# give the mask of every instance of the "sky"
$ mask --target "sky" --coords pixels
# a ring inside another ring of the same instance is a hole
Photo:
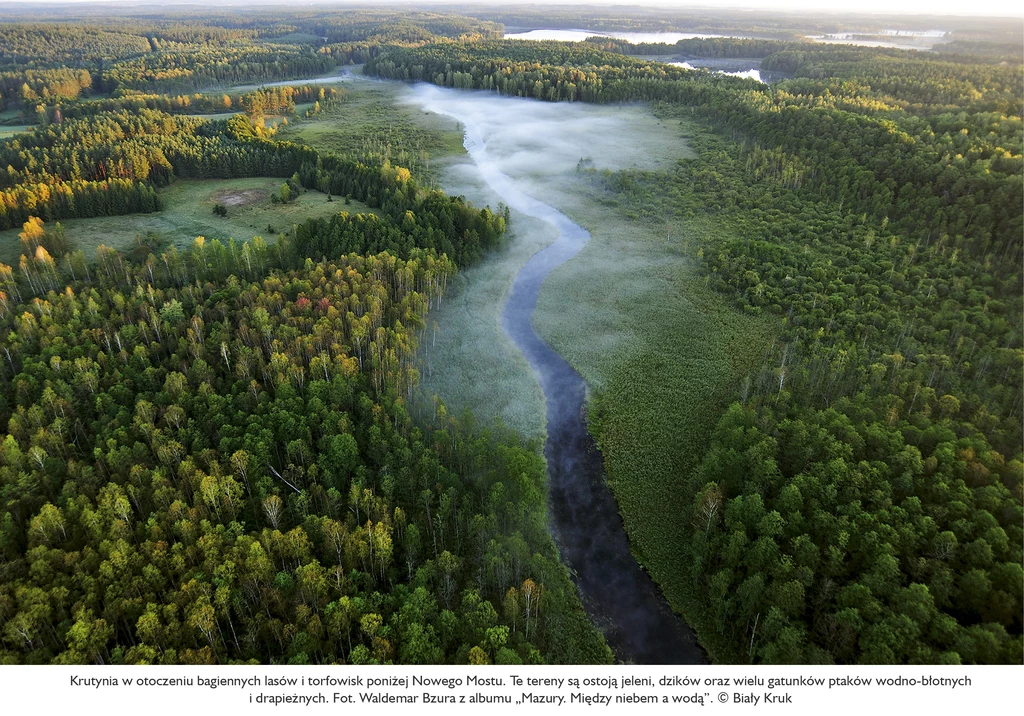
[[[423,5],[455,4],[464,5],[475,4],[510,7],[578,4],[597,5],[637,5],[649,7],[680,8],[715,7],[753,8],[764,10],[831,12],[852,12],[862,14],[946,14],[972,16],[1024,17],[1024,4],[1019,0],[982,0],[978,2],[966,2],[962,0],[826,0],[716,0],[712,2],[677,0],[640,0],[612,2],[596,0],[538,0],[534,2],[518,0],[424,0]],[[351,0],[339,3],[328,0],[217,0],[202,2],[194,4],[211,5],[280,5],[294,7],[312,4],[333,4],[372,5],[421,4],[407,0],[370,0]],[[187,0],[116,0],[99,0],[106,4],[113,2],[135,5],[165,6],[169,4],[187,4]],[[10,2],[38,4],[60,4],[94,2],[98,0],[4,0]]]
[[[1000,16],[1014,17],[1024,15],[1021,0],[983,0],[979,2],[965,2],[961,0],[716,0],[712,2],[688,2],[677,0],[642,0],[611,2],[595,2],[591,0],[554,0],[529,2],[501,0],[483,0],[481,4],[513,6],[575,4],[604,5],[635,5],[651,7],[712,7],[717,8],[730,7],[769,10],[773,9],[793,11],[877,13],[882,14],[942,14]],[[454,3],[474,4],[482,0],[450,0]]]

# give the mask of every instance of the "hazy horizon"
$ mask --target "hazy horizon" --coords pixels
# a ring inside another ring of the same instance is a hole
[[[676,0],[649,0],[641,2],[604,2],[592,0],[559,0],[555,4],[536,1],[507,2],[496,0],[430,0],[426,2],[416,2],[409,0],[379,0],[373,3],[362,0],[307,0],[298,6],[278,0],[213,0],[201,3],[191,0],[57,0],[6,0],[11,5],[119,5],[165,7],[169,6],[232,7],[259,5],[294,9],[311,5],[368,7],[395,6],[429,7],[436,6],[492,6],[510,9],[527,7],[550,8],[560,6],[577,5],[626,8],[631,7],[689,10],[709,9],[714,10],[731,9],[743,11],[811,12],[816,15],[899,15],[1024,18],[1021,4],[1012,0],[992,0],[968,7],[958,0],[841,0],[824,8],[815,0],[721,0],[713,4],[706,2],[680,2]]]

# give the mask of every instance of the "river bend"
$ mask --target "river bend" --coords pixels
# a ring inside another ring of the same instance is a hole
[[[692,664],[706,661],[689,628],[673,613],[653,581],[632,556],[616,502],[605,481],[602,458],[584,420],[585,384],[581,376],[540,338],[533,329],[532,318],[542,284],[552,270],[575,256],[591,238],[589,233],[553,207],[525,193],[489,157],[484,135],[472,118],[450,108],[443,101],[427,99],[423,108],[458,120],[465,129],[464,145],[488,185],[510,208],[549,223],[557,230],[557,240],[532,256],[515,277],[507,293],[501,316],[502,328],[521,351],[539,379],[546,400],[547,438],[545,445],[549,486],[550,526],[564,563],[569,567],[589,616],[604,634],[619,661],[640,664]]]

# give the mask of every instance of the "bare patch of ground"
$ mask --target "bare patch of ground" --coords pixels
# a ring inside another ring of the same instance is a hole
[[[258,202],[266,199],[268,195],[266,191],[259,189],[250,189],[246,190],[224,190],[213,194],[210,199],[227,207],[241,206]]]

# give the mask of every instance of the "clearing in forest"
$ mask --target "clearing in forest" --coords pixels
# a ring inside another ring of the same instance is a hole
[[[272,193],[278,191],[285,180],[281,178],[245,178],[216,180],[179,180],[158,193],[166,206],[163,211],[146,214],[61,220],[70,240],[91,259],[95,254],[95,248],[101,244],[128,251],[135,246],[138,237],[145,237],[149,244],[189,246],[196,236],[224,240],[231,238],[241,241],[259,235],[270,243],[281,232],[291,231],[292,227],[308,218],[326,217],[341,211],[369,213],[375,211],[360,202],[335,196],[329,202],[326,194],[305,190],[293,203],[275,204],[269,199]],[[17,262],[20,249],[19,228],[0,232],[0,261],[6,263]],[[229,209],[226,217],[214,216],[213,207],[219,203]]]

